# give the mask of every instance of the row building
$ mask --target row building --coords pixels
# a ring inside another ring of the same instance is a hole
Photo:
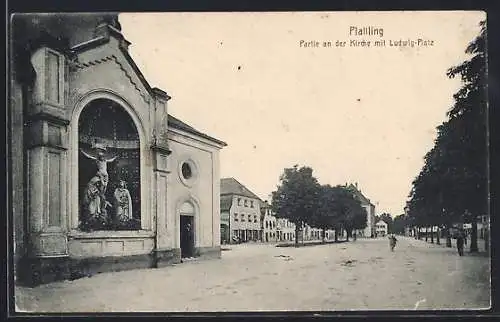
[[[222,243],[229,243],[253,241],[262,241],[262,217],[261,208],[262,200],[255,194],[233,177],[229,178],[222,178],[220,181],[220,210],[221,222],[220,224],[221,238]]]

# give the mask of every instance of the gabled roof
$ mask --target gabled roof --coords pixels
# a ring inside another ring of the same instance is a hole
[[[201,137],[221,145],[223,146],[227,146],[228,145],[224,142],[214,138],[197,130],[191,126],[182,121],[175,117],[169,114],[168,117],[168,126],[174,128],[193,134]]]
[[[242,184],[235,179],[231,177],[232,178],[222,178],[220,182],[220,192],[221,196],[224,195],[238,195],[250,198],[253,198],[262,201],[259,197],[252,192]]]
[[[351,184],[350,183],[347,187],[347,189],[353,193],[360,201],[363,204],[368,204],[372,205],[369,199],[364,196],[357,188],[355,185]]]
[[[383,220],[379,220],[376,224],[376,225],[381,224],[383,224],[387,226],[388,224]]]

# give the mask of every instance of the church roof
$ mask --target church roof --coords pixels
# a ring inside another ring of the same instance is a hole
[[[197,130],[196,129],[177,118],[169,114],[168,117],[168,126],[174,128],[196,135],[216,143],[221,145],[223,146],[227,146],[226,142],[221,141],[210,136]]]
[[[220,182],[220,192],[221,196],[226,195],[238,195],[250,198],[253,198],[258,200],[261,201],[261,199],[242,184],[236,180],[237,179],[230,177],[232,178],[222,178]]]

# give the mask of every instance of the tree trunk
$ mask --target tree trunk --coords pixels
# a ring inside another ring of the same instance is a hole
[[[295,230],[295,247],[298,247],[298,243],[299,231],[299,226],[297,223]]]
[[[428,239],[428,227],[425,227],[425,240],[427,243]]]
[[[326,228],[323,227],[323,228],[322,234],[323,232],[322,241],[323,245],[326,241]]]
[[[340,227],[336,226],[335,229],[334,238],[334,242],[338,242],[338,228]]]
[[[349,229],[347,228],[345,229],[346,233],[346,240],[348,243],[349,239]]]
[[[472,216],[471,225],[472,226],[471,231],[471,236],[470,251],[471,253],[478,252],[477,237],[477,221],[475,216]]]
[[[434,232],[433,227],[435,226],[431,226],[431,243],[434,243]]]
[[[439,226],[437,228],[436,243],[438,245],[442,244],[440,242],[440,234],[441,232]]]
[[[489,226],[484,232],[485,251],[488,252],[489,252]]]

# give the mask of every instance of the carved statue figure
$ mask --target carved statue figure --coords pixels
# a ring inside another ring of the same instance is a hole
[[[93,146],[97,153],[96,157],[82,150],[81,151],[86,157],[96,161],[97,168],[98,170],[96,175],[100,178],[102,184],[100,188],[102,197],[104,197],[107,188],[109,177],[107,171],[107,164],[112,162],[116,160],[117,156],[107,159],[105,155],[106,147],[102,144],[97,143]]]
[[[126,187],[126,183],[124,180],[120,180],[119,187],[115,189],[114,196],[116,215],[118,219],[132,219],[132,200],[129,192]]]
[[[94,176],[87,184],[84,196],[83,202],[88,215],[91,217],[105,215],[106,213],[106,207],[110,206],[109,202],[104,199],[101,194],[102,188],[101,189],[102,183],[101,179],[97,176]]]
[[[98,170],[96,174],[87,184],[84,196],[83,204],[89,217],[100,216],[107,217],[107,213],[106,208],[112,205],[106,200],[105,194],[109,179],[107,171],[107,163],[112,162],[118,157],[106,158],[105,154],[106,150],[105,146],[101,144],[94,144],[93,147],[96,152],[95,156],[85,152],[86,151],[81,150],[82,154],[91,159],[96,161],[97,168]]]
[[[83,202],[88,215],[92,217],[101,214],[101,207],[100,188],[101,180],[95,175],[88,183],[85,191],[84,198]]]

